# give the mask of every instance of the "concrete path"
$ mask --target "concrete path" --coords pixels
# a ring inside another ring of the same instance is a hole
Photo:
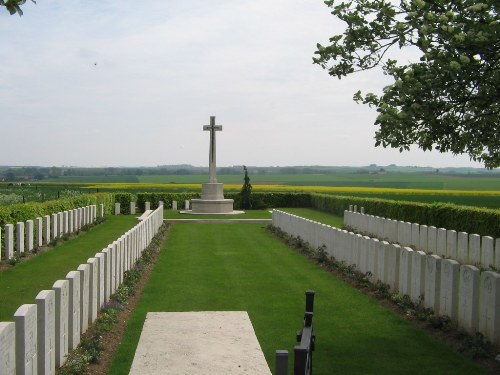
[[[148,312],[130,372],[131,375],[157,375],[161,374],[184,375],[199,375],[203,374],[218,375],[240,374],[251,375],[272,375],[260,347],[247,312],[235,311],[225,311],[221,312]]]

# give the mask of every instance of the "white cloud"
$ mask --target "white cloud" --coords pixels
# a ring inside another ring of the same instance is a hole
[[[79,1],[43,0],[32,6],[27,2],[23,18],[0,14],[0,62],[1,151],[3,164],[80,165],[151,165],[181,163],[207,165],[208,135],[201,130],[212,114],[225,129],[218,137],[218,165],[298,165],[313,164],[334,165],[395,164],[424,165],[469,165],[468,158],[416,151],[405,154],[373,147],[375,112],[352,101],[352,95],[359,87],[365,91],[379,91],[387,81],[381,72],[372,71],[338,81],[311,62],[316,43],[323,42],[342,28],[323,3],[306,0],[262,0],[218,1],[184,0],[138,2],[129,0],[117,1]]]

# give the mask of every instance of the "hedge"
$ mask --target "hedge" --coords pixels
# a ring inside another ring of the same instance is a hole
[[[69,198],[63,198],[56,200],[41,202],[32,202],[22,203],[0,206],[0,228],[4,228],[5,224],[13,224],[19,222],[23,222],[54,213],[69,210],[94,204],[98,206],[102,203],[104,206],[106,215],[112,213],[114,202],[114,193],[98,193],[96,194],[84,194]]]
[[[339,196],[320,194],[311,194],[311,207],[323,211],[342,216],[344,211],[351,205],[356,205],[365,209],[365,213],[382,217],[441,228],[451,229],[460,232],[474,233],[484,236],[500,237],[500,210],[463,206],[451,204],[435,203],[430,204],[414,202],[387,200],[375,198],[365,198],[350,196]]]
[[[253,209],[261,209],[273,207],[311,207],[311,197],[309,193],[282,193],[260,192],[253,192],[251,195]],[[137,207],[143,212],[146,200],[150,202],[153,209],[158,207],[159,201],[163,201],[166,208],[172,207],[172,201],[177,201],[179,208],[183,207],[185,200],[197,199],[200,198],[200,193],[163,193],[141,193],[137,194]],[[225,194],[225,199],[234,199],[234,209],[240,209],[240,197],[238,192],[229,192]]]

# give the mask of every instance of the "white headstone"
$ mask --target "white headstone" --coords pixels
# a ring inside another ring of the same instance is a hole
[[[397,241],[395,241],[401,245],[401,246],[407,246],[405,245],[404,245],[405,239],[405,225],[406,223],[402,221],[397,221]]]
[[[427,253],[429,253],[436,254],[437,250],[437,228],[433,226],[429,226],[431,227],[428,227],[428,236]]]
[[[190,206],[190,202],[189,200],[185,200],[185,210],[189,210]]]
[[[495,266],[494,259],[495,254],[494,249],[494,240],[492,237],[488,236],[483,236],[482,239],[481,251],[482,257],[482,263],[484,267],[488,269],[488,268],[493,267]]]
[[[70,271],[66,276],[66,280],[70,281],[69,282],[68,315],[68,329],[69,333],[68,338],[68,346],[70,351],[76,349],[76,348],[80,342],[80,336],[81,332],[80,319],[80,273],[77,271]]]
[[[55,292],[52,290],[43,290],[37,294],[35,299],[37,307],[37,325],[38,347],[38,375],[55,375]]]
[[[424,292],[425,282],[425,258],[426,254],[421,251],[414,251],[412,255],[412,278],[411,293],[410,297],[414,303],[419,303]]]
[[[98,270],[97,295],[97,302],[98,310],[104,305],[105,301],[104,297],[105,291],[105,263],[106,255],[102,252],[95,254],[95,258],[97,259]]]
[[[58,237],[62,237],[63,233],[64,233],[63,231],[64,223],[63,218],[63,214],[62,212],[58,212],[58,233],[59,233]]]
[[[468,233],[464,232],[459,232],[457,236],[457,260],[462,264],[467,264],[469,261],[468,237]]]
[[[177,210],[177,201],[172,201],[172,210]]]
[[[458,259],[457,250],[457,232],[453,230],[447,230],[447,240],[446,238],[447,244],[447,250],[446,248],[447,257],[456,260]]]
[[[439,313],[440,303],[441,274],[441,264],[442,258],[437,255],[433,254],[434,255],[426,255],[426,263],[424,300],[424,306],[427,308],[432,309],[435,313]]]
[[[99,206],[100,210],[99,209],[100,213],[99,216],[102,217],[104,217],[104,204],[101,203]]]
[[[78,209],[74,209],[73,212],[73,226],[74,232],[75,232],[79,231],[80,227],[79,223],[80,223],[79,211]]]
[[[419,232],[419,245],[418,250],[420,250],[426,252],[428,251],[428,226],[426,225],[420,225]]]
[[[90,266],[89,281],[90,279],[89,290],[89,324],[93,323],[96,320],[98,312],[97,295],[98,291],[97,287],[98,287],[98,258],[89,258],[86,263]]]
[[[6,224],[5,227],[5,238],[4,255],[7,260],[12,259],[14,255],[14,229],[13,224]]]
[[[420,225],[417,223],[413,223],[411,227],[411,247],[412,245],[415,249],[419,249],[420,229]]]
[[[59,280],[54,283],[52,289],[55,293],[55,320],[56,324],[55,335],[55,359],[56,367],[61,367],[66,361],[66,357],[69,351],[68,346],[68,322],[69,292],[69,282],[66,280]]]
[[[447,255],[447,230],[443,228],[439,228],[437,231],[437,242],[436,251],[437,255],[441,256],[442,257],[446,257]]]
[[[103,249],[102,253],[103,253],[105,258],[104,269],[104,301],[108,303],[111,293],[111,263],[112,259],[111,254],[111,247],[107,247],[109,248]]]
[[[17,222],[16,225],[16,250],[19,256],[25,251],[25,242],[24,244],[25,238],[25,226],[24,222]]]
[[[37,355],[38,351],[37,346],[37,306],[34,304],[25,304],[20,306],[14,314],[14,318],[16,333],[15,337],[16,345],[16,371],[18,375],[37,375],[38,361]]]
[[[89,326],[89,301],[90,271],[90,266],[87,264],[80,264],[77,269],[78,272],[80,272],[80,325],[82,334],[86,332]]]
[[[84,218],[84,209],[80,207],[79,209],[78,207],[78,228],[80,229],[85,225]]]
[[[477,266],[481,266],[481,250],[480,241],[481,237],[479,235],[475,234],[471,234],[469,237],[469,262]]]
[[[28,220],[26,221],[25,240],[25,245],[26,251],[30,251],[29,252],[33,251],[34,247],[34,224],[33,220]]]
[[[479,330],[491,343],[500,344],[500,274],[490,271],[486,271],[481,274],[481,287],[479,309]]]
[[[114,213],[115,215],[119,215],[120,213],[120,203],[116,202],[115,204],[115,208]]]
[[[145,211],[147,211],[151,209],[150,204],[149,200],[148,202],[147,200],[145,203]]]
[[[479,313],[478,308],[479,303],[480,271],[477,267],[470,265],[461,265],[460,270],[459,297],[459,306],[458,319],[459,325],[465,329],[470,333],[475,333],[478,327],[478,317]]]
[[[14,322],[0,322],[0,359],[1,371],[2,375],[16,375],[16,365],[15,324]]]
[[[411,276],[412,266],[411,268],[413,250],[408,247],[404,247],[400,249],[400,257],[399,280],[399,295],[406,295],[410,296],[411,292],[411,282],[412,274]]]
[[[396,292],[399,290],[399,275],[400,251],[401,247],[396,244],[392,244],[386,248],[386,254],[387,266],[385,272],[386,272],[387,282],[390,286],[393,291]]]
[[[500,238],[497,238],[495,241],[495,268],[496,270],[500,270]]]
[[[378,261],[377,255],[380,245],[380,241],[377,239],[370,239],[369,244],[368,254],[368,258],[367,271],[371,273],[370,281],[376,281],[375,279],[375,275],[377,271],[377,259]]]
[[[59,214],[55,213],[51,215],[51,238],[54,239],[58,238],[59,237],[58,222],[58,215]]]
[[[131,215],[135,215],[136,213],[136,203],[135,201],[131,201],[130,204],[130,213]]]
[[[44,244],[49,244],[51,240],[51,220],[49,215],[47,215],[43,217],[43,238]]]
[[[377,262],[377,266],[378,270],[377,275],[380,281],[386,284],[387,284],[386,270],[387,268],[387,261],[386,252],[388,252],[387,248],[388,249],[390,245],[387,241],[382,241],[379,249]]]
[[[41,247],[43,244],[43,218],[41,217],[37,217],[35,223],[36,228],[35,245],[37,247]]]
[[[69,210],[68,213],[68,231],[69,233],[73,233],[75,232],[74,227],[74,210]]]
[[[70,233],[69,232],[69,216],[68,211],[64,211],[63,214],[63,221],[62,230],[64,234]]]
[[[452,321],[456,322],[458,318],[458,303],[459,281],[460,264],[456,260],[448,259],[443,259],[441,263],[441,280],[440,303],[439,313],[444,316],[448,316]]]

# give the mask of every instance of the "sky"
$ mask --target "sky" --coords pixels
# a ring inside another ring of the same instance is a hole
[[[373,164],[445,167],[483,167],[478,163],[470,162],[469,157],[413,149],[409,152],[374,147],[375,110],[351,100],[356,91],[379,93],[389,82],[380,70],[372,70],[337,80],[312,61],[317,43],[328,44],[328,38],[343,31],[345,25],[331,14],[322,0],[152,0],[148,1],[114,0],[37,0],[37,5],[28,2],[23,6],[24,16],[10,15],[3,7],[0,11],[0,165],[77,166],[89,167],[116,166],[151,166],[177,164],[208,165],[209,133],[202,130],[212,116],[216,116],[216,124],[223,125],[223,132],[217,132],[217,165],[288,166],[301,165],[356,166]]]

